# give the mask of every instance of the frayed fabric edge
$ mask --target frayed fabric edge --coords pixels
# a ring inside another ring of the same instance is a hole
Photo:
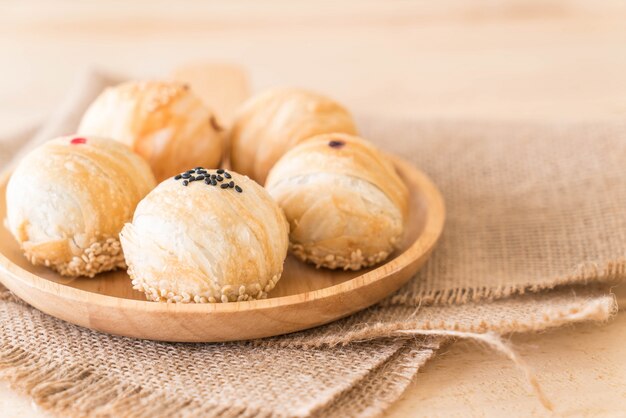
[[[536,284],[527,284],[510,286],[506,285],[493,287],[482,286],[478,287],[468,287],[422,291],[412,295],[393,295],[381,302],[380,306],[406,305],[410,306],[453,305],[458,305],[475,302],[490,301],[532,293],[547,291],[570,285],[582,285],[592,283],[614,284],[626,280],[626,260],[621,259],[599,263],[595,262],[585,262],[576,266],[571,274],[549,280]]]
[[[84,366],[66,366],[61,363],[50,361],[16,347],[6,346],[0,350],[0,379],[8,381],[13,389],[32,398],[35,403],[45,410],[64,417],[110,417],[115,416],[138,417],[148,416],[153,417],[166,417],[183,413],[187,416],[224,417],[228,418],[243,417],[274,417],[274,413],[243,405],[226,405],[213,404],[209,401],[201,403],[191,399],[170,399],[166,402],[161,401],[166,398],[162,392],[147,390],[139,386],[128,385],[110,378],[101,376]]]
[[[254,345],[309,349],[323,347],[331,347],[379,339],[392,338],[398,338],[399,332],[410,330],[467,332],[477,334],[492,332],[496,332],[501,335],[512,333],[517,333],[541,331],[579,322],[606,322],[618,312],[616,297],[612,294],[592,300],[582,301],[579,306],[553,310],[542,317],[540,322],[532,321],[527,323],[513,322],[490,327],[484,326],[463,329],[458,323],[446,323],[415,320],[408,319],[389,323],[383,322],[365,324],[357,329],[347,329],[340,333],[327,334],[309,337],[305,335],[293,334],[286,336],[250,341]]]

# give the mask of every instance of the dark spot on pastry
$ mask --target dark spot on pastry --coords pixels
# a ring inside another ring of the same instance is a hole
[[[332,148],[341,148],[346,145],[344,141],[336,140],[332,140],[327,144]]]
[[[214,130],[218,131],[216,132],[221,132],[223,129],[217,121],[214,115],[213,114],[210,118],[210,123]]]

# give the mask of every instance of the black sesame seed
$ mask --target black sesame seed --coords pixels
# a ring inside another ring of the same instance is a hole
[[[199,180],[204,180],[205,176],[203,175],[198,175],[196,178],[196,180],[201,181]]]
[[[219,174],[223,174],[224,172],[224,170],[222,169],[218,169],[217,172]]]
[[[192,182],[196,180],[196,178],[192,176],[189,178],[189,182]]]
[[[180,176],[184,179],[188,179],[192,176],[188,173],[185,173]]]
[[[217,181],[221,182],[222,180],[223,182],[223,177],[219,175],[216,177]]]
[[[193,169],[191,170],[187,170],[186,173],[190,173],[188,174],[194,173],[195,170]]]
[[[196,167],[195,170],[201,170],[204,168],[200,166],[198,167]]]
[[[203,169],[200,170],[199,171],[198,169],[197,174],[201,174],[206,175],[207,173],[207,171]]]
[[[232,188],[234,187],[234,181],[230,181],[228,184],[229,187]]]
[[[211,179],[211,185],[215,186],[216,184],[217,186],[217,181],[215,179]]]
[[[225,178],[230,179],[232,177],[230,173],[226,172],[224,172],[224,177],[227,177]]]
[[[205,184],[210,185],[211,185],[211,181],[210,178],[205,178],[204,180]]]
[[[237,192],[241,193],[242,191],[241,187],[237,185],[234,187]]]
[[[176,180],[177,180],[181,179],[182,175],[180,174],[177,175],[173,178]]]
[[[186,180],[185,180],[182,182],[183,186],[186,186],[190,183]]]
[[[211,174],[210,178],[211,177],[213,179],[217,178],[216,177],[216,175],[215,174]]]
[[[226,183],[224,183],[219,186],[223,189],[229,188],[228,187],[230,186]]]

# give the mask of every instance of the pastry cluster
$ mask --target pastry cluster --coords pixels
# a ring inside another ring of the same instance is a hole
[[[300,260],[331,269],[356,270],[377,264],[386,259],[400,244],[408,212],[409,197],[407,188],[386,156],[367,141],[356,136],[357,130],[351,115],[343,106],[328,98],[315,93],[297,89],[274,89],[254,97],[242,106],[230,131],[231,159],[234,168],[262,183],[284,211],[290,226],[290,250]]]
[[[91,276],[118,268],[127,268],[133,287],[152,301],[209,303],[243,301],[265,298],[280,279],[288,250],[301,260],[320,267],[358,270],[382,262],[399,246],[408,213],[408,191],[387,157],[365,140],[358,137],[353,117],[343,106],[322,95],[299,89],[275,89],[252,98],[242,106],[230,128],[223,130],[214,115],[186,85],[174,82],[130,82],[105,90],[85,112],[76,135],[48,141],[26,156],[12,174],[7,189],[7,226],[30,262],[47,266],[66,276]],[[233,170],[219,167],[227,150]]]

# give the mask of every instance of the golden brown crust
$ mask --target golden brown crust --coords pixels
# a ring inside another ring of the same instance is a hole
[[[128,82],[105,90],[92,104],[83,117],[79,129],[80,133],[114,138],[128,145],[148,161],[156,177],[160,181],[191,166],[217,167],[222,158],[223,146],[223,135],[215,119],[215,115],[192,93],[187,85],[175,82],[146,81],[142,82]]]
[[[207,185],[204,180],[184,184],[185,179],[169,179],[163,182],[138,205],[133,221],[125,226],[121,234],[121,240],[134,288],[145,293],[149,300],[187,303],[226,302],[264,298],[273,289],[281,274],[288,247],[288,224],[282,211],[265,190],[253,181],[234,172],[230,173],[215,185]],[[231,180],[236,187],[221,188]],[[208,170],[209,175],[220,174],[213,170]]]
[[[399,244],[408,212],[408,190],[388,159],[363,139],[344,134],[328,134],[314,137],[295,147],[284,155],[269,173],[266,188],[284,210],[291,227],[290,246],[292,253],[302,260],[310,262],[319,267],[351,269],[356,270],[376,264],[387,258]]]
[[[304,90],[291,88],[292,89],[274,89],[258,95],[248,100],[237,113],[230,133],[231,161],[234,170],[249,176],[263,185],[268,172],[275,163],[288,149],[313,136],[324,133],[341,132],[356,135],[356,128],[351,115],[343,106],[324,96]]]
[[[6,224],[31,262],[48,266],[57,270],[63,275],[74,276],[83,275],[91,277],[100,272],[124,266],[118,235],[125,222],[131,218],[136,204],[157,184],[146,162],[125,146],[112,140],[91,137],[79,138],[78,143],[72,144],[73,137],[66,137],[47,142],[30,153],[22,160],[12,175],[7,188],[7,217]]]

